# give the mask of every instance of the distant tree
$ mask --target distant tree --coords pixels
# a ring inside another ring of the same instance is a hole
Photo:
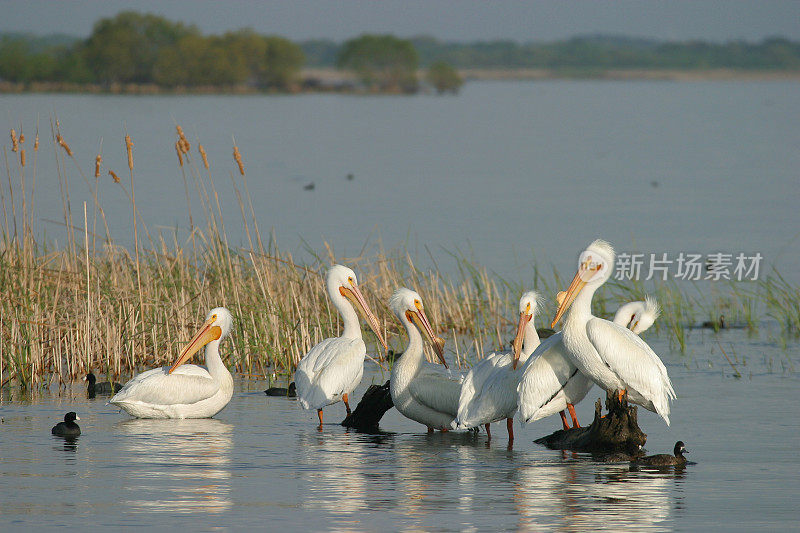
[[[411,41],[400,39],[391,35],[363,35],[357,38],[346,41],[342,47],[337,60],[337,66],[342,69],[346,69],[354,71],[368,88],[391,92],[415,92],[418,88],[416,72],[418,65],[418,55]]]
[[[284,38],[276,36],[263,36],[247,29],[225,34],[221,39],[221,46],[225,48],[228,54],[229,61],[236,66],[237,72],[241,69],[246,72],[245,76],[250,83],[265,88],[287,89],[297,77],[304,62],[304,55],[302,50],[299,46]]]
[[[199,32],[193,27],[187,27],[180,23],[174,23],[155,15],[132,12],[123,12],[112,18],[102,19],[95,24],[91,35],[87,41],[84,50],[86,60],[97,73],[98,80],[105,83],[118,82],[129,82],[142,83],[152,81],[154,67],[162,48],[173,46],[182,38]]]
[[[427,80],[436,90],[438,94],[451,93],[456,94],[463,84],[463,80],[459,73],[454,67],[447,63],[442,61],[437,61],[430,65],[427,72]]]
[[[258,78],[261,85],[270,88],[287,89],[296,78],[300,71],[305,59],[302,49],[296,44],[284,38],[276,36],[268,36],[264,37],[265,45],[265,52],[262,58],[262,66]]]

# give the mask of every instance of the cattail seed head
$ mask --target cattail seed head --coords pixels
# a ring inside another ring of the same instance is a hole
[[[209,170],[209,163],[206,152],[202,144],[198,144],[198,149],[202,157],[203,162],[205,169]]]
[[[120,179],[114,171],[109,169],[108,173],[113,179],[115,183],[120,183],[121,180]]]
[[[63,147],[69,157],[73,155],[73,153],[69,146],[60,134],[56,135],[56,139],[59,145]]]
[[[20,162],[22,167],[25,167],[26,161],[26,153],[24,148],[20,150]]]
[[[242,158],[240,153],[238,147],[234,145],[233,154],[235,160],[238,166],[240,174],[243,176],[245,175]]]
[[[39,137],[38,132],[35,137],[34,146],[34,151],[36,152],[38,151],[39,143]]]
[[[24,133],[20,132],[19,141],[20,144],[23,144],[25,142],[25,138]]]
[[[127,153],[128,163],[129,168],[132,172],[133,168],[133,161],[132,148],[134,145],[130,136],[126,134],[125,139]]]
[[[96,157],[95,166],[95,175],[94,173],[95,178],[99,178],[100,174],[100,168],[102,160],[102,158],[100,154],[99,153]]]
[[[18,142],[16,132],[13,128],[10,130],[10,134],[12,142],[12,152],[17,152],[18,150]]]
[[[178,158],[180,168],[181,167],[183,167],[183,160],[182,149],[180,140],[177,140],[175,144],[176,153]]]

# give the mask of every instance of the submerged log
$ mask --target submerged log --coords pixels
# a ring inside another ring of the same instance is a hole
[[[607,454],[620,453],[636,456],[640,454],[640,449],[644,446],[647,436],[639,427],[637,421],[637,407],[628,405],[627,395],[620,401],[616,394],[608,394],[606,399],[607,415],[601,416],[602,404],[599,398],[596,403],[594,420],[590,426],[565,430],[560,430],[534,441],[552,449],[561,449],[599,454]]]
[[[388,379],[384,385],[371,385],[367,390],[355,409],[340,423],[343,426],[360,430],[374,430],[378,428],[379,422],[383,415],[394,406],[389,389],[390,383]]]

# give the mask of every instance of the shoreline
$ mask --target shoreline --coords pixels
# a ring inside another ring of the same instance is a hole
[[[223,86],[191,86],[165,87],[154,84],[116,83],[108,85],[59,82],[43,82],[21,83],[0,81],[0,94],[49,93],[67,93],[127,95],[182,95],[186,94],[209,95],[215,94],[238,95],[272,94],[276,95],[330,93],[347,94],[377,94],[359,88],[356,77],[350,73],[331,68],[308,68],[302,70],[299,81],[285,90],[264,89],[247,85]],[[563,80],[650,81],[696,82],[701,81],[800,81],[800,71],[782,70],[756,70],[722,69],[694,70],[654,69],[496,69],[458,69],[465,83],[473,81],[540,81]],[[419,79],[424,80],[424,72],[420,70]],[[417,92],[425,92],[424,88]]]

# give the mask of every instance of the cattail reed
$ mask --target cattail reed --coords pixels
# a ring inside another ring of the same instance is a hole
[[[59,145],[63,147],[68,156],[72,156],[74,154],[73,153],[69,146],[60,134],[57,134],[56,139]]]
[[[38,131],[35,136],[34,147],[34,151],[36,152],[38,151],[39,143],[39,138]]]
[[[240,173],[243,177],[245,175],[242,158],[238,148],[235,144],[233,150],[233,155],[236,162]]]
[[[185,136],[181,126],[176,125],[176,129],[179,136],[179,139],[177,145],[180,151],[181,151],[185,154],[189,152],[190,148],[190,144],[189,143]]]
[[[133,262],[134,253],[114,244],[109,234],[107,247],[90,248],[92,225],[84,209],[84,249],[68,245],[55,249],[34,243],[28,248],[14,245],[8,225],[0,226],[0,242],[8,243],[0,256],[0,286],[4,287],[0,304],[0,369],[16,382],[33,390],[54,375],[68,382],[94,364],[116,377],[165,363],[209,308],[226,304],[237,318],[235,334],[226,362],[238,372],[261,377],[267,372],[292,373],[295,363],[319,340],[341,333],[338,315],[325,294],[324,271],[328,263],[341,261],[357,269],[366,300],[379,317],[386,319],[387,339],[395,350],[403,343],[402,326],[390,316],[385,304],[396,287],[406,285],[423,294],[428,316],[458,363],[475,361],[510,337],[514,308],[523,284],[509,283],[467,257],[454,256],[458,264],[450,277],[434,268],[420,269],[406,250],[380,251],[355,258],[339,258],[331,252],[298,265],[292,255],[271,244],[268,253],[228,246],[221,211],[205,202],[206,226],[191,226],[198,250],[191,256],[180,242],[142,247],[146,260]],[[775,273],[739,294],[720,285],[719,295],[702,301],[677,285],[654,283],[652,292],[665,310],[655,327],[679,343],[683,351],[690,331],[682,326],[696,322],[698,311],[719,316],[722,305],[732,321],[749,302],[755,302],[779,323],[786,343],[800,335],[800,287]],[[623,302],[642,299],[644,288],[627,283],[612,283],[595,297],[596,309],[613,308]],[[537,269],[531,285],[551,296],[564,287],[563,281],[542,278]],[[243,175],[242,157],[234,146],[234,157]],[[366,337],[370,353],[377,347],[373,336]],[[95,158],[95,177],[103,164],[100,154]],[[207,169],[207,150],[197,144]],[[114,171],[107,169],[116,184],[122,182]],[[17,139],[21,159],[24,155],[20,134]],[[178,141],[175,148],[180,157],[185,154]],[[188,163],[182,169],[199,175]],[[197,188],[204,187],[199,179],[192,180]],[[133,190],[129,198],[135,213]],[[136,225],[148,226],[136,216]],[[133,143],[126,139],[129,155]]]
[[[126,134],[125,137],[126,150],[127,152],[128,166],[131,171],[133,170],[133,160],[132,149],[134,145],[130,136],[130,135]]]
[[[102,157],[99,153],[96,157],[95,162],[95,169],[94,176],[95,178],[99,178],[100,174],[100,169],[102,161]]]
[[[198,148],[199,152],[201,155],[204,166],[204,167],[207,171],[210,167],[206,152],[202,144],[198,144]]]
[[[183,155],[182,151],[181,142],[180,140],[176,140],[175,147],[178,160],[180,168],[181,166],[182,168],[184,163],[183,160]]]
[[[10,131],[10,134],[12,142],[12,152],[17,152],[18,150],[18,142],[17,135],[15,129],[12,128]]]

